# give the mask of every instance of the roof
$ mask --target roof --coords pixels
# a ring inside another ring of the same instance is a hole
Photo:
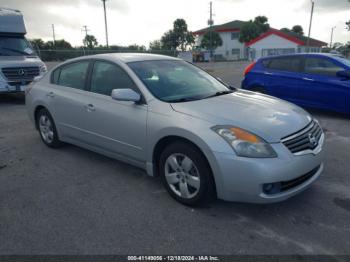
[[[249,46],[271,35],[276,35],[283,38],[295,43],[301,46],[305,46],[307,43],[307,37],[293,32],[287,32],[279,30],[272,28],[271,27],[268,31],[262,34],[256,38],[244,44],[247,46]],[[316,39],[310,38],[309,46],[314,46],[321,47],[326,45],[328,44],[324,42]]]
[[[4,8],[0,7],[0,33],[22,34],[26,34],[26,31],[24,23],[23,17],[20,11],[12,9]]]
[[[304,36],[293,32],[287,32],[279,30],[272,28],[271,27],[268,31],[262,34],[258,37],[254,39],[247,43],[246,42],[246,46],[248,46],[255,43],[264,38],[273,34],[279,36],[288,40],[296,43],[299,45],[306,45],[307,39],[308,38]],[[230,22],[219,25],[216,25],[212,26],[212,29],[217,32],[239,32],[241,28],[246,22],[247,21],[235,20]],[[326,43],[316,39],[310,38],[310,46],[319,46],[317,47],[325,46],[328,44]],[[192,33],[195,35],[201,35],[209,31],[211,27],[207,27],[194,32]]]
[[[240,31],[240,29],[245,22],[246,21],[235,20],[233,21],[219,25],[216,25],[212,26],[212,29],[217,32],[231,32]],[[207,27],[194,32],[192,33],[196,35],[201,35],[209,31],[210,27]]]
[[[99,54],[80,57],[68,60],[71,62],[76,60],[87,59],[95,58],[96,59],[104,59],[113,61],[114,60],[118,60],[124,63],[134,62],[141,61],[162,60],[181,60],[179,59],[174,57],[162,55],[153,54],[139,53],[107,53],[103,54]]]

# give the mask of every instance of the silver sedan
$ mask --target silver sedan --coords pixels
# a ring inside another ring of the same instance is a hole
[[[189,205],[200,205],[216,197],[223,200],[262,203],[282,201],[306,189],[319,177],[323,169],[323,154],[324,134],[318,122],[302,109],[290,103],[268,96],[231,87],[193,65],[179,59],[164,56],[144,54],[104,54],[73,59],[59,65],[26,89],[26,103],[29,115],[38,130],[43,142],[51,148],[58,148],[63,142],[74,144],[145,169],[150,176],[160,176],[169,194],[179,202]]]

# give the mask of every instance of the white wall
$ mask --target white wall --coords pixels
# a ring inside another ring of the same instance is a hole
[[[225,59],[230,60],[244,59],[244,44],[240,43],[237,39],[232,40],[231,37],[231,32],[219,32],[220,36],[223,42],[223,45],[219,47],[215,50],[214,54],[218,55],[222,55]],[[197,37],[195,45],[200,46],[200,45],[203,35],[201,35]],[[232,55],[232,49],[240,49],[240,51],[239,55]]]
[[[294,52],[297,52],[298,48],[298,44],[295,43],[286,39],[273,34],[272,34],[251,45],[250,46],[251,49],[255,50],[255,59],[263,56],[262,50],[265,49],[294,49]]]

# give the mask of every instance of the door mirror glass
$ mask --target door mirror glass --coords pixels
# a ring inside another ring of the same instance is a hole
[[[127,101],[138,102],[141,100],[141,96],[138,93],[131,89],[113,89],[112,91],[112,95],[111,95],[114,100],[121,101]]]
[[[350,70],[341,70],[343,71],[338,71],[336,74],[337,77],[350,79]]]

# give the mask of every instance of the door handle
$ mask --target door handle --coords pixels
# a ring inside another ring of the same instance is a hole
[[[268,72],[264,72],[265,75],[273,75],[273,73]]]
[[[86,106],[85,104],[85,109],[89,112],[95,111],[96,110],[93,104],[87,104]]]
[[[305,78],[301,78],[304,80],[309,81],[314,81],[314,79],[303,77]]]
[[[47,92],[47,97],[49,97],[53,98],[55,96],[54,92],[49,92],[48,94]]]

